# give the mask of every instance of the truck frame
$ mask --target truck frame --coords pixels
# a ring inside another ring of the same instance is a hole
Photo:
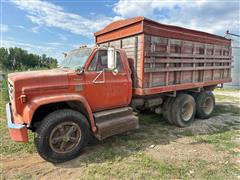
[[[110,24],[103,29],[95,33],[97,47],[92,48],[84,47],[69,52],[60,68],[51,70],[13,73],[8,75],[10,103],[6,105],[9,132],[13,141],[28,142],[28,130],[35,132],[35,140],[36,148],[40,156],[46,160],[55,163],[67,161],[79,155],[88,142],[91,135],[101,140],[114,135],[138,128],[139,122],[135,112],[140,112],[147,109],[161,115],[171,124],[181,127],[185,127],[191,125],[195,118],[206,119],[210,117],[215,107],[215,99],[212,91],[220,84],[231,81],[231,65],[232,61],[231,50],[231,41],[223,37],[202,32],[174,26],[164,25],[142,17],[116,21]]]

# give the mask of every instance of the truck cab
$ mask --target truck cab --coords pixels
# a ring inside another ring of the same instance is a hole
[[[138,118],[133,115],[132,108],[128,107],[131,101],[132,95],[132,87],[131,72],[125,52],[119,49],[100,47],[89,48],[83,47],[71,51],[66,55],[63,61],[57,69],[14,73],[8,75],[10,103],[6,105],[9,130],[11,137],[14,141],[28,142],[28,129],[36,133],[35,139],[36,147],[40,155],[45,159],[52,162],[61,162],[75,157],[87,143],[91,133],[101,140],[112,135],[136,128],[138,127]]]

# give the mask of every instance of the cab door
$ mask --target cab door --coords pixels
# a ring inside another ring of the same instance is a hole
[[[129,72],[125,71],[121,57],[119,52],[117,52],[117,68],[118,72],[114,73],[113,71],[108,69],[107,62],[107,49],[99,49],[95,54],[92,60],[87,68],[85,72],[85,78],[86,84],[85,86],[86,92],[85,96],[93,110],[94,111],[98,111],[108,109],[113,109],[111,108],[126,106],[129,102],[129,94],[131,94],[129,87],[131,87],[131,80],[129,83]]]
[[[110,71],[109,72],[108,76],[111,87],[111,93],[109,97],[112,100],[110,100],[113,107],[118,107],[127,106],[130,102],[131,97],[132,93],[132,84],[131,80],[130,73],[126,67],[124,67],[123,59],[118,51],[117,53],[116,51],[117,59],[116,58],[117,62],[116,70]]]
[[[111,105],[109,102],[109,97],[111,85],[106,79],[106,72],[105,72],[107,68],[107,51],[103,50],[97,50],[95,54],[86,70],[85,70],[84,74],[85,78],[85,96],[88,102],[92,109],[92,111],[97,111],[107,109],[111,107]]]

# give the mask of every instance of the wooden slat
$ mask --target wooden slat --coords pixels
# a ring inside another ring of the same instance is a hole
[[[150,56],[161,57],[171,57],[186,58],[204,58],[217,59],[221,59],[225,58],[226,60],[226,58],[230,59],[232,57],[230,56],[217,56],[201,55],[198,54],[194,55],[185,54],[173,53],[159,53],[145,52],[145,56],[149,56],[150,58]]]
[[[180,67],[176,68],[168,67],[167,69],[167,67],[163,69],[164,68],[144,68],[144,72],[165,72],[170,71],[168,72],[172,71],[170,72],[175,71],[185,71],[200,70],[204,70],[219,69],[228,69],[232,67],[230,66],[217,66],[213,67],[213,66],[206,67],[202,66],[203,67]]]
[[[198,60],[200,59],[193,60],[195,59],[169,59],[171,58],[165,59],[160,59],[156,58],[155,61],[157,63],[207,63],[222,62],[230,63],[234,61],[230,60],[220,60],[210,59],[208,60],[209,59]],[[145,61],[145,63],[153,63],[150,58],[146,58]]]

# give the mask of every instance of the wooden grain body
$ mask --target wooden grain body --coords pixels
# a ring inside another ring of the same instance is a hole
[[[134,18],[120,21],[120,23],[111,24],[99,32],[95,33],[96,39],[96,43],[101,46],[112,46],[124,49],[128,57],[133,73],[132,77],[133,79],[134,94],[139,95],[147,95],[171,91],[195,88],[198,87],[211,86],[231,81],[231,70],[232,64],[231,45],[231,41],[223,37],[218,36],[202,32],[174,26],[163,25],[142,17]]]

